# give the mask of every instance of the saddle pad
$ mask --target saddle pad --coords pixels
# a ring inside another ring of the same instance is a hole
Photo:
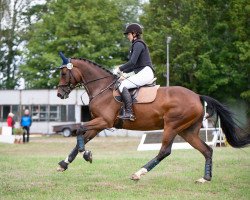
[[[157,91],[160,86],[161,85],[156,85],[152,87],[140,87],[138,92],[135,93],[135,95],[132,95],[133,103],[149,103],[154,101],[156,97]],[[113,95],[116,101],[121,102],[121,96],[118,90],[113,90]]]

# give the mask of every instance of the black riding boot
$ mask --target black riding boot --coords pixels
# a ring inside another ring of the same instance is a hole
[[[121,114],[119,117],[120,118],[124,120],[128,120],[127,119],[131,121],[134,121],[136,119],[133,112],[132,105],[132,99],[130,94],[127,88],[124,87],[121,94],[123,102],[124,102],[125,111],[122,116]]]

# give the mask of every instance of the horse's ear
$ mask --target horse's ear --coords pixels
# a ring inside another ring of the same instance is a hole
[[[62,52],[59,52],[59,54],[63,62],[63,65],[65,65],[69,63],[68,57],[67,59]]]

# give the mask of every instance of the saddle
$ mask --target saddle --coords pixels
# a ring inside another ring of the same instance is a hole
[[[135,103],[150,103],[154,101],[156,97],[157,91],[160,86],[161,85],[156,85],[155,81],[156,79],[155,77],[149,84],[141,86],[141,87],[129,89],[129,91],[133,101],[133,105]],[[113,96],[115,100],[121,103],[122,103],[122,99],[120,94],[118,90],[119,89],[115,89],[114,91],[113,89]]]

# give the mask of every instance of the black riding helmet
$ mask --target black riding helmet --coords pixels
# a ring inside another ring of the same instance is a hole
[[[134,34],[138,35],[142,34],[142,26],[136,23],[131,23],[133,24],[128,25],[125,30],[124,34],[132,33],[136,33]]]

